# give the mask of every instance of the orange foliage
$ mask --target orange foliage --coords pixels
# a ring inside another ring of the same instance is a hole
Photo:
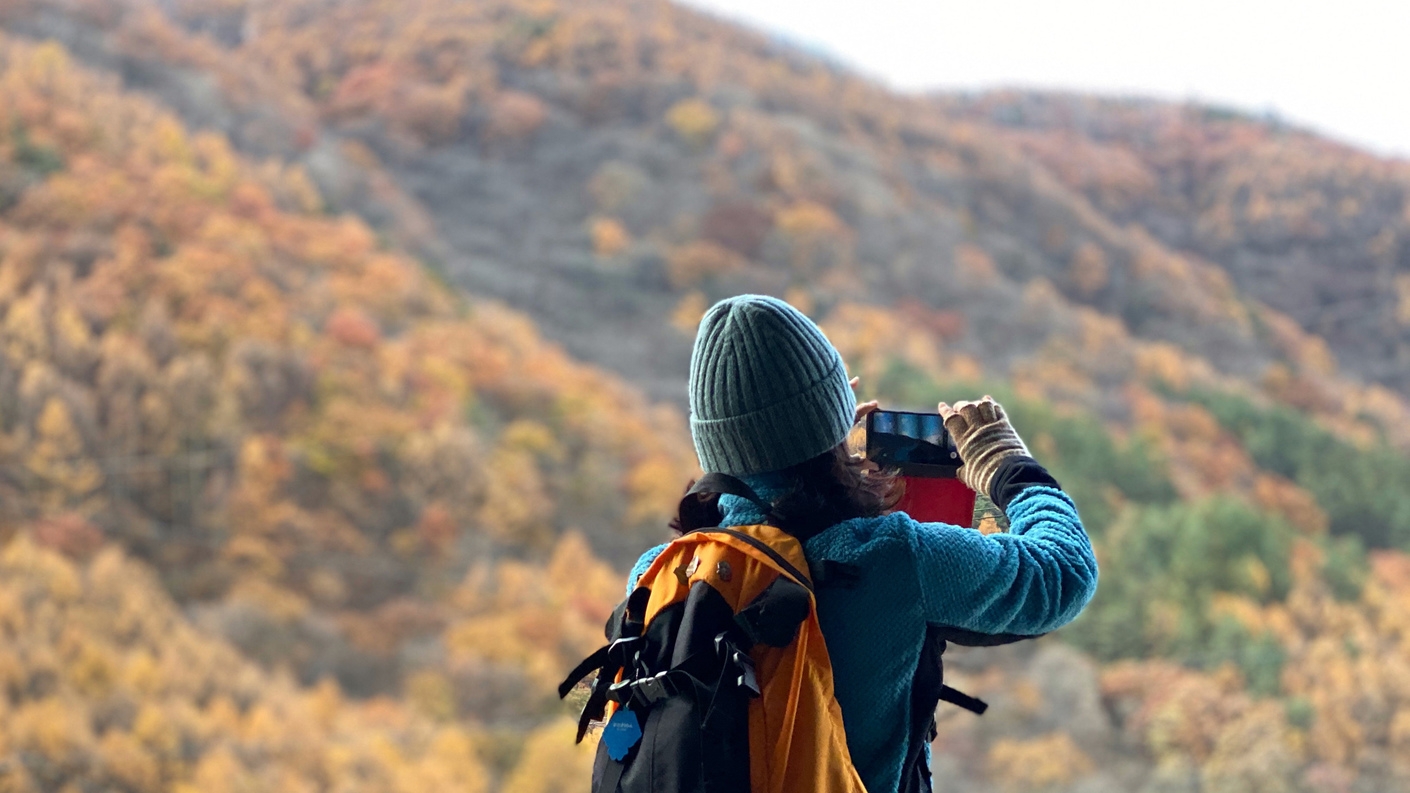
[[[594,252],[600,257],[609,258],[616,256],[628,248],[631,243],[631,236],[619,221],[612,218],[600,217],[592,220],[589,229]]]
[[[512,91],[505,91],[496,95],[491,104],[487,135],[492,138],[522,139],[531,135],[543,124],[548,114],[543,102],[533,95]]]
[[[747,264],[744,259],[732,251],[710,242],[698,241],[672,250],[667,257],[667,275],[672,285],[679,289],[694,286],[710,278],[726,275],[742,270]]]

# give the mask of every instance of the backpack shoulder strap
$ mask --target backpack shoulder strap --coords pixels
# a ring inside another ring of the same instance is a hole
[[[748,534],[735,529],[719,527],[713,527],[696,530],[702,533],[720,533],[739,539],[764,554],[788,576],[810,592],[814,591],[810,576],[806,574],[766,542]]]

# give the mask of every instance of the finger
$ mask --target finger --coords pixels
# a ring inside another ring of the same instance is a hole
[[[860,376],[853,376],[849,381],[849,386],[854,389],[858,386],[860,380]]]
[[[879,402],[872,400],[857,405],[855,413],[855,422],[860,422],[868,415],[879,410]]]
[[[960,413],[942,402],[940,411],[943,418],[942,420],[947,432],[956,438],[964,436],[968,432],[969,423],[967,419]]]
[[[996,410],[997,404],[991,398],[987,397],[976,404],[976,412],[983,422],[987,423],[996,420]]]

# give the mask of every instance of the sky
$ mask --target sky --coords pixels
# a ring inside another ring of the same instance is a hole
[[[688,4],[777,34],[822,52],[901,91],[974,90],[1007,87],[1054,89],[1196,101],[1277,115],[1287,121],[1384,155],[1410,158],[1410,0],[956,0],[684,0]]]

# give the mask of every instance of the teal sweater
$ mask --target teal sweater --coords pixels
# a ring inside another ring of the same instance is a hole
[[[1032,635],[1051,631],[1075,619],[1095,592],[1098,572],[1095,557],[1072,501],[1058,489],[1034,485],[1025,488],[1007,504],[1009,533],[988,535],[951,525],[917,522],[904,513],[845,521],[807,540],[804,551],[811,564],[830,559],[860,567],[862,576],[855,586],[817,590],[818,615],[833,667],[836,698],[841,706],[850,754],[869,792],[897,791],[908,740],[910,686],[928,623],[985,633]],[[763,521],[757,507],[743,498],[721,496],[722,526],[750,525]],[[630,574],[628,591],[665,546],[661,545],[643,554]],[[765,478],[746,479],[765,500],[780,495]]]

